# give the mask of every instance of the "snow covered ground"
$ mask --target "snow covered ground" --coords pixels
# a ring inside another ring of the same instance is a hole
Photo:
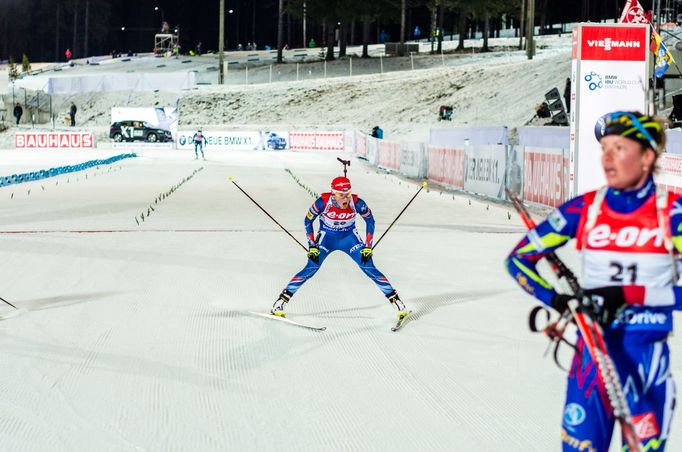
[[[206,163],[183,151],[146,151],[138,158],[38,182],[0,188],[1,296],[29,312],[0,322],[0,450],[43,451],[219,451],[379,451],[560,451],[560,427],[565,374],[543,355],[547,340],[528,331],[525,317],[533,303],[507,275],[501,262],[525,229],[509,208],[436,191],[423,191],[377,248],[374,261],[415,311],[414,319],[396,334],[390,331],[395,312],[375,286],[341,253],[332,255],[289,304],[290,318],[327,326],[327,332],[308,331],[248,314],[249,310],[266,312],[287,280],[306,263],[303,251],[228,181],[231,176],[303,242],[303,217],[313,198],[297,185],[287,169],[315,191],[323,191],[340,169],[335,154],[252,152],[208,153]],[[419,187],[353,161],[349,174],[356,190],[373,209],[379,236]],[[26,171],[112,156],[116,151],[24,153],[4,150],[0,155],[3,173]],[[673,374],[682,377],[682,339],[672,336]],[[670,451],[682,447],[682,417],[675,417]],[[154,200],[194,173],[178,190],[154,205]],[[142,212],[146,221],[135,224]]]

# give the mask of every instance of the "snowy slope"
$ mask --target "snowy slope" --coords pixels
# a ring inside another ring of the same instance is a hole
[[[415,319],[397,334],[390,331],[395,312],[372,283],[343,254],[332,255],[290,303],[290,317],[327,326],[328,330],[320,334],[249,315],[247,311],[266,311],[289,278],[306,263],[303,251],[227,181],[230,175],[303,242],[303,216],[313,199],[284,170],[288,168],[307,185],[320,192],[340,170],[335,154],[287,153],[210,153],[208,162],[189,160],[187,153],[160,151],[74,176],[26,185],[0,188],[2,297],[30,311],[25,315],[0,322],[0,450],[50,451],[317,451],[321,450],[558,451],[565,374],[542,356],[547,341],[527,331],[526,314],[533,303],[504,272],[501,261],[525,229],[507,208],[434,191],[423,192],[376,249],[375,262],[415,311]],[[354,159],[350,174],[355,188],[374,211],[379,236],[419,186],[370,170]],[[41,160],[16,162],[13,168],[59,164],[63,153],[40,153]],[[672,336],[673,374],[682,375],[682,340]],[[194,177],[160,203],[153,199],[202,167]],[[682,417],[675,416],[671,451],[682,442]],[[151,204],[156,208],[140,227],[133,220]],[[2,152],[2,167],[16,159],[14,152]]]
[[[378,123],[384,129],[386,138],[415,141],[428,141],[430,128],[460,126],[507,126],[511,128],[525,125],[534,115],[534,107],[544,100],[544,94],[556,86],[562,93],[566,77],[570,75],[570,35],[537,37],[537,54],[533,60],[527,60],[525,52],[514,49],[519,40],[514,38],[493,39],[490,44],[497,52],[448,54],[443,57],[444,66],[439,66],[440,56],[421,55],[415,58],[415,70],[411,70],[410,58],[384,58],[383,65],[402,70],[379,74],[380,63],[377,57],[367,61],[354,57],[355,74],[370,74],[342,77],[338,75],[348,72],[349,59],[342,59],[328,64],[329,79],[322,79],[323,62],[301,64],[301,81],[267,83],[269,66],[251,67],[250,85],[199,86],[197,90],[179,93],[145,92],[86,93],[68,97],[55,96],[52,104],[61,125],[73,100],[78,107],[78,125],[95,133],[98,140],[106,140],[113,106],[149,107],[154,106],[180,106],[180,125],[210,129],[249,129],[296,128],[325,130],[356,129],[368,131]],[[86,74],[92,71],[112,74],[131,71],[159,71],[158,62],[151,58],[124,64],[108,64],[95,67],[77,66],[64,72],[73,75]],[[445,124],[436,122],[438,107],[443,104],[454,105],[453,122]],[[274,81],[279,72],[292,74],[296,64],[290,63],[283,66],[274,66]],[[0,149],[14,145],[9,133],[0,134]],[[178,70],[178,63],[173,59],[163,70]],[[481,40],[467,40],[467,49],[481,45]],[[457,42],[445,41],[445,49],[453,49]],[[198,71],[204,70],[205,62],[195,62]],[[429,47],[422,44],[422,53]],[[231,79],[236,76],[231,68]],[[312,79],[307,73],[316,74]]]

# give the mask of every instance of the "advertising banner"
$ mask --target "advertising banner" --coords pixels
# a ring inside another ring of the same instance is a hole
[[[526,147],[524,154],[523,185],[523,199],[529,201],[549,206],[556,207],[563,203],[566,199],[567,184],[566,184],[568,160],[564,158],[564,151],[560,149]]]
[[[506,148],[502,145],[475,145],[465,147],[466,157],[465,161],[464,184],[464,189],[471,192],[483,194],[501,199],[505,199],[504,187],[506,168]]]
[[[658,158],[657,165],[660,170],[656,176],[656,183],[677,194],[682,193],[682,155],[664,153]]]
[[[333,151],[339,151],[343,152],[345,149],[345,136],[344,132],[290,132],[289,137],[290,143],[289,147],[293,150]]]
[[[173,143],[177,137],[178,115],[177,109],[169,107],[147,108],[119,107],[113,107],[110,131],[110,138],[115,142],[126,142],[155,143],[165,142]]]
[[[369,163],[373,165],[377,165],[379,160],[379,148],[378,139],[367,135],[366,141],[367,149],[367,159]]]
[[[649,43],[649,26],[641,24],[590,24],[586,23],[577,25],[574,47],[574,77],[572,81],[572,105],[570,147],[570,177],[573,182],[570,186],[569,196],[595,189],[605,183],[600,161],[601,148],[595,137],[595,125],[600,117],[607,113],[615,111],[646,111],[646,95],[648,87],[649,74],[647,62]]]
[[[355,140],[356,146],[356,152],[358,156],[363,158],[367,158],[367,135],[359,131],[356,131],[356,136]]]
[[[427,177],[431,180],[457,188],[464,188],[464,176],[465,160],[466,156],[463,148],[449,148],[434,146],[428,146],[428,168]]]
[[[400,169],[400,143],[383,140],[379,140],[379,161],[378,165],[387,169],[398,170]]]
[[[219,150],[284,150],[289,148],[288,133],[284,132],[264,131],[201,131],[204,138],[204,145],[206,149]],[[197,131],[182,131],[178,132],[177,149],[194,149],[194,137]]]
[[[15,137],[15,147],[18,149],[93,149],[95,144],[93,134],[88,132],[16,132]]]
[[[425,150],[422,143],[414,142],[405,142],[401,144],[400,157],[400,173],[408,177],[417,178],[422,178],[426,177],[427,169]]]

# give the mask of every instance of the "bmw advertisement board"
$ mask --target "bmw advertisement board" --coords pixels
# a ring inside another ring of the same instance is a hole
[[[602,116],[613,111],[630,111],[635,110],[646,113],[646,97],[649,81],[648,55],[649,49],[649,24],[607,24],[584,23],[576,26],[573,35],[573,53],[570,131],[569,174],[569,198],[586,191],[593,190],[605,184],[605,180],[600,162],[601,154],[601,147],[595,136],[595,125]]]
[[[204,145],[206,149],[211,150],[282,150],[289,149],[289,136],[288,132],[273,131],[257,131],[253,132],[235,131],[202,131],[201,132],[205,140]],[[177,149],[181,149],[194,150],[194,136],[200,129],[191,131],[185,130],[178,132],[177,139]]]
[[[109,136],[114,143],[128,143],[157,145],[162,142],[172,145],[177,135],[178,115],[177,109],[168,107],[149,108],[115,107],[112,110],[112,116]]]

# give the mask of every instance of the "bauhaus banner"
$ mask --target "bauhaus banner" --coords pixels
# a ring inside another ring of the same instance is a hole
[[[648,85],[648,64],[649,26],[642,24],[578,24],[573,33],[572,103],[570,123],[571,129],[569,163],[569,196],[595,189],[605,183],[600,161],[601,149],[594,133],[596,121],[604,114],[618,110],[646,112],[646,96]]]

